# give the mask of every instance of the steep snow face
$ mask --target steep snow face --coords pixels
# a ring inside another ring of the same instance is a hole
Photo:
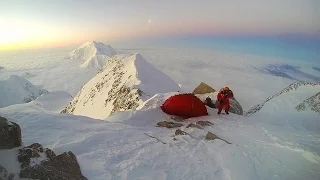
[[[115,112],[123,110],[135,109],[143,102],[157,93],[180,91],[180,87],[169,77],[151,65],[139,54],[135,54],[127,56],[123,55],[117,56],[109,60],[105,67],[92,79],[85,85],[70,103],[61,113],[68,113],[87,116],[95,118],[103,119]]]
[[[320,92],[315,95],[305,100],[295,108],[299,111],[303,111],[310,110],[316,112],[320,114]]]
[[[25,79],[15,75],[11,75],[7,80],[1,81],[0,82],[0,108],[14,104],[26,103],[31,101],[44,94],[48,93],[48,91],[37,87],[30,82]]]
[[[80,65],[80,67],[85,68],[99,68],[103,67],[110,58],[116,55],[116,51],[109,45],[106,45],[100,42],[91,41],[93,42],[89,42],[85,43],[75,50],[68,54],[66,58],[73,59],[82,59],[86,61],[84,63]]]
[[[293,83],[286,88],[284,89],[280,92],[274,95],[269,97],[264,101],[260,104],[256,105],[250,109],[245,113],[246,116],[250,116],[258,112],[266,112],[270,113],[281,112],[289,112],[295,109],[295,107],[311,96],[319,92],[320,92],[320,83],[298,82],[294,83]]]

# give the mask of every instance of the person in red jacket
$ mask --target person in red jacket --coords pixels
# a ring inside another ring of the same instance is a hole
[[[224,106],[225,106],[225,110],[226,114],[229,114],[230,105],[229,100],[231,98],[233,98],[233,92],[227,87],[225,87],[220,90],[220,91],[217,95],[217,100],[219,103],[218,109],[218,113],[216,114],[221,114],[221,112]]]

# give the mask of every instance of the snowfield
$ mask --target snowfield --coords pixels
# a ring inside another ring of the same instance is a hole
[[[23,134],[23,143],[28,144],[38,142],[58,153],[71,150],[76,154],[84,175],[90,179],[224,179],[318,179],[320,170],[319,144],[315,144],[320,138],[319,134],[301,130],[286,131],[291,127],[280,127],[270,123],[268,119],[277,117],[276,115],[256,121],[243,116],[231,115],[217,115],[215,110],[208,109],[209,116],[189,119],[182,124],[186,124],[199,120],[207,120],[215,124],[202,130],[182,127],[181,129],[192,135],[176,136],[173,141],[174,129],[155,127],[157,122],[165,120],[171,120],[169,116],[161,112],[159,106],[174,93],[156,95],[145,103],[136,111],[126,111],[114,114],[103,121],[86,117],[51,113],[40,111],[31,104],[15,105],[0,109],[1,115],[21,125]],[[228,144],[220,140],[209,141],[203,140],[208,130],[233,144]],[[306,117],[318,117],[305,113],[296,113],[295,116]],[[166,144],[162,143],[146,135],[157,137]],[[308,144],[301,145],[301,141]],[[282,136],[288,138],[282,140]],[[291,126],[296,124],[292,121]],[[50,103],[55,103],[53,99]],[[44,107],[46,102],[42,102]],[[316,148],[311,149],[312,145]]]
[[[294,180],[303,179],[317,180],[320,176],[320,128],[319,113],[309,108],[299,111],[295,108],[302,103],[307,107],[316,107],[318,98],[314,98],[320,91],[319,86],[300,86],[284,93],[279,93],[298,79],[311,82],[320,76],[320,71],[315,70],[316,65],[312,64],[297,65],[298,63],[285,60],[250,55],[211,51],[176,49],[139,49],[140,53],[131,56],[121,55],[135,50],[119,50],[117,55],[113,58],[122,56],[125,61],[121,71],[112,71],[113,66],[106,65],[100,72],[95,68],[83,68],[79,67],[85,60],[65,59],[64,56],[68,50],[53,51],[47,50],[40,53],[36,51],[20,52],[12,52],[0,55],[0,65],[7,67],[0,70],[0,79],[4,80],[13,75],[19,75],[36,85],[46,88],[49,92],[28,103],[11,105],[0,109],[0,115],[20,125],[22,130],[22,140],[25,146],[37,142],[59,154],[66,151],[72,151],[77,157],[83,175],[92,180],[121,179],[210,179],[225,180],[290,179]],[[216,109],[207,108],[209,116],[191,118],[183,122],[181,129],[190,135],[175,136],[175,130],[155,126],[159,121],[173,121],[172,117],[162,112],[160,108],[167,98],[177,93],[180,85],[183,92],[191,92],[202,80],[217,90],[226,85],[232,89],[245,112],[251,108],[264,102],[263,106],[250,116],[228,115],[217,115]],[[101,82],[106,82],[106,86],[98,92],[89,104],[96,105],[98,101],[105,101],[104,97],[108,95],[116,76],[107,76],[111,81],[101,81],[107,73],[124,74],[119,80],[119,85],[139,89],[146,94],[141,97],[136,110],[121,110],[107,117],[98,115],[102,110],[93,105],[88,112],[93,118],[77,115],[60,113],[70,102],[79,91],[91,92],[91,89]],[[11,172],[18,173],[18,161],[9,161],[17,149],[0,151],[0,164]],[[282,74],[274,73],[284,66],[273,67],[272,71],[267,70],[268,64],[290,64],[303,72],[292,77],[293,70]],[[214,124],[203,129],[186,128],[189,122],[208,121]],[[209,131],[232,144],[228,144],[221,140],[206,141],[205,136]],[[268,97],[273,97],[266,102]]]

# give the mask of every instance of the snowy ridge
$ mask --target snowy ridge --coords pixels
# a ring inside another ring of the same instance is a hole
[[[85,85],[70,103],[61,113],[68,113],[78,115],[82,115],[102,119],[106,118],[111,114],[118,111],[131,109],[135,109],[146,100],[158,93],[162,93],[180,91],[179,86],[169,77],[151,65],[139,54],[128,55],[130,56],[119,55],[109,60],[104,68],[92,79]]]
[[[14,104],[27,103],[35,99],[43,94],[49,93],[48,92],[48,91],[37,87],[27,80],[16,75],[11,75],[7,80],[1,81],[0,82],[0,108]]]
[[[285,88],[280,92],[274,95],[270,96],[264,101],[260,104],[256,105],[247,111],[244,115],[246,116],[250,116],[261,110],[264,107],[265,103],[269,102],[270,100],[274,99],[279,96],[283,94],[289,93],[290,92],[295,91],[300,88],[303,87],[311,87],[319,89],[320,87],[320,83],[301,82],[300,82],[296,82],[289,85],[289,86]]]
[[[106,45],[100,42],[92,41],[93,42],[89,42],[85,43],[78,48],[67,55],[66,58],[71,59],[82,59],[86,61],[84,63],[80,65],[80,67],[85,68],[99,68],[103,67],[110,58],[116,55],[116,51],[109,45]]]
[[[315,95],[305,100],[300,104],[296,107],[296,110],[300,111],[304,111],[309,109],[316,112],[320,114],[320,92]]]

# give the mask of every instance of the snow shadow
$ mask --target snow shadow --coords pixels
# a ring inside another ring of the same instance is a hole
[[[269,74],[276,76],[287,78],[292,80],[301,81],[313,81],[318,82],[320,81],[320,77],[315,76],[302,71],[299,67],[285,64],[269,64],[259,70],[264,73]],[[316,68],[314,67],[312,68],[319,71],[320,69],[320,68]]]
[[[316,67],[311,67],[315,70],[320,71],[320,68]]]

